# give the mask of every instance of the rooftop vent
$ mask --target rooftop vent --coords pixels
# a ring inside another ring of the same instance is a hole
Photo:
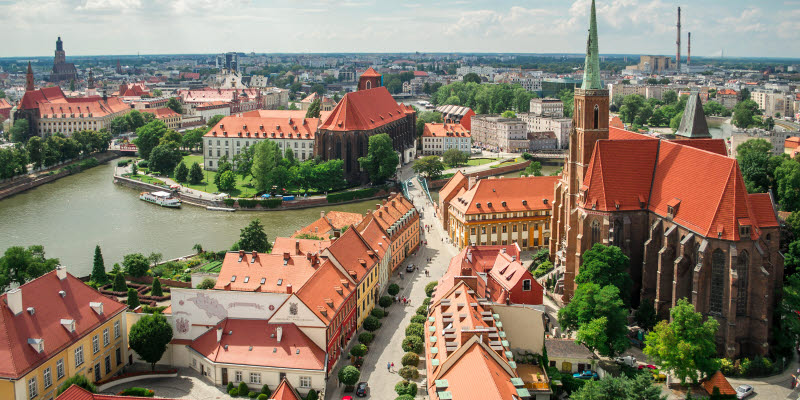
[[[66,296],[66,292],[63,290],[62,290],[58,292],[61,297],[64,298]]]
[[[103,303],[101,302],[90,302],[89,304],[92,309],[99,315],[103,315]]]
[[[33,307],[29,307],[28,306],[27,311],[30,315],[34,315],[35,313],[35,308]]]

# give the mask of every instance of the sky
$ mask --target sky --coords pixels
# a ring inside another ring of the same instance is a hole
[[[442,0],[145,0],[0,0],[0,13],[5,19],[0,25],[0,57],[52,56],[57,35],[62,37],[67,55],[187,54],[234,51],[263,53],[400,52],[581,53],[585,51],[590,0]],[[677,6],[682,8],[682,54],[686,54],[686,33],[692,31],[692,54],[698,56],[719,56],[723,50],[726,57],[800,57],[800,0],[681,0],[598,0],[597,5],[600,52],[608,54],[675,54]]]

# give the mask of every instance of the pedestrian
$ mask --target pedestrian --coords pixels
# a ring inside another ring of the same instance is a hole
[[[394,364],[392,361],[391,363],[391,367],[393,370],[394,366]]]
[[[390,371],[391,371],[391,363],[389,362],[387,362],[387,370]]]

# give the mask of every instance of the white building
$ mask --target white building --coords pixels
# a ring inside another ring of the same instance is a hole
[[[422,149],[423,155],[440,155],[450,149],[456,149],[460,151],[469,153],[471,148],[471,136],[469,131],[460,124],[434,123],[426,123],[424,127],[422,138]]]
[[[527,124],[522,120],[518,118],[504,118],[498,115],[476,115],[471,118],[471,133],[474,143],[481,147],[492,151],[509,152],[524,152],[528,150],[527,130]]]
[[[572,128],[572,118],[563,118],[540,116],[533,113],[519,113],[518,117],[526,123],[528,132],[544,132],[546,131],[553,132],[558,143],[558,147],[563,149],[567,148],[569,141],[569,135]]]
[[[559,118],[563,117],[563,103],[560,99],[552,98],[535,98],[530,100],[530,113],[539,116],[554,117]]]

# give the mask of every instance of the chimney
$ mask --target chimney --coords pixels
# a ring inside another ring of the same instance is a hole
[[[217,339],[217,343],[221,342],[221,340],[223,333],[223,329],[221,326],[217,328],[216,335]]]
[[[252,257],[254,261],[256,259],[258,255],[257,251],[253,250],[252,253]]]
[[[60,265],[56,267],[56,273],[59,280],[63,280],[66,279],[67,275],[66,267]]]
[[[300,239],[296,240],[295,245],[296,254],[298,254],[298,255],[302,254],[300,250]]]
[[[287,294],[291,294],[293,293],[293,289],[291,284],[287,284],[286,287],[286,292]]]
[[[282,327],[280,326],[279,325],[276,329],[276,338],[279,343],[281,342],[282,338]]]
[[[374,209],[379,210],[381,208],[381,204],[376,204],[376,208]]]
[[[676,59],[676,70],[680,73],[681,55],[681,31],[680,33],[681,27],[681,10],[678,6],[677,25],[677,37],[676,44],[677,48]]]
[[[687,49],[687,68],[690,64],[691,60],[691,32],[688,32]]]
[[[477,177],[472,176],[468,178],[468,185],[467,190],[471,190],[475,185],[477,181]]]
[[[323,218],[325,216],[325,212],[324,210],[320,212],[320,218]]]
[[[7,293],[7,304],[9,308],[14,315],[18,315],[23,311],[22,302],[22,294],[21,289],[17,288],[12,290]]]
[[[284,260],[288,260],[290,257],[290,253],[288,252],[284,252],[283,254],[283,258]]]

